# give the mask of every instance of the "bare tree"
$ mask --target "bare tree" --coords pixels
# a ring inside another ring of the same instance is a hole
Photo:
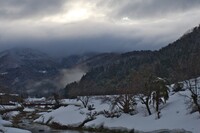
[[[77,99],[77,101],[80,101],[83,105],[84,108],[87,108],[89,102],[91,97],[89,96],[78,96]]]
[[[149,106],[150,105],[151,97],[151,93],[149,92],[147,92],[147,95],[141,94],[140,93],[139,97],[141,101],[141,103],[145,105],[149,115],[151,115],[152,114]]]
[[[53,93],[54,101],[55,99],[55,104],[54,108],[59,108],[61,106],[60,101],[59,95],[57,93]]]
[[[197,109],[197,110],[199,113],[200,115],[200,91],[199,82],[198,78],[193,78],[195,79],[187,80],[185,82],[187,86],[187,88],[191,93],[191,98],[193,102]]]
[[[188,70],[186,74],[186,77],[190,78],[190,80],[187,80],[185,81],[187,85],[188,90],[191,92],[191,99],[192,99],[195,106],[196,106],[197,110],[199,113],[200,115],[200,92],[199,81],[198,77],[200,73],[200,62],[198,58],[199,58],[197,54],[196,56],[194,53],[194,55],[187,65],[186,65]]]
[[[110,105],[111,109],[111,112],[107,111],[105,112],[109,114],[109,116],[115,116],[115,113],[118,117],[119,116],[119,112],[128,113],[130,114],[134,112],[135,111],[135,107],[137,104],[133,94],[123,93],[124,94],[115,95],[105,96],[101,98],[102,103],[106,103]]]
[[[120,94],[122,95],[114,96],[113,96],[110,102],[111,102],[112,108],[113,109],[117,107],[118,109],[124,113],[130,113],[134,111],[135,111],[135,107],[136,103],[135,99],[132,94]]]
[[[192,99],[192,105],[193,103],[195,107],[199,113],[200,115],[200,93],[199,80],[198,78],[200,74],[200,65],[199,54],[197,53],[193,53],[194,54],[187,59],[187,61],[183,60],[182,60],[178,62],[176,67],[175,70],[176,73],[174,74],[176,78],[185,82],[187,88],[190,92],[191,94],[190,98]]]
[[[144,65],[140,67],[138,71],[133,74],[132,83],[133,81],[134,87],[137,91],[137,93],[142,104],[144,104],[147,110],[149,115],[151,115],[152,114],[150,108],[151,98],[152,100],[151,96],[153,95],[151,95],[153,91],[153,85],[152,87],[153,81],[156,77],[154,74],[154,69],[153,65]]]
[[[176,82],[173,87],[174,88],[172,88],[174,92],[178,92],[182,90],[183,90],[184,84],[180,82]]]

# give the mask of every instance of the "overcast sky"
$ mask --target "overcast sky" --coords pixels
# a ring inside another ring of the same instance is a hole
[[[200,0],[0,0],[0,51],[9,48],[20,46],[39,48],[57,55],[65,55],[88,52],[107,52],[141,50],[151,49],[150,50],[158,49],[177,39],[188,30],[200,24]]]

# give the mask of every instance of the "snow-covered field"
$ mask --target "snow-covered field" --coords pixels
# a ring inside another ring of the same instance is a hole
[[[62,125],[68,125],[76,127],[78,125],[88,118],[89,114],[93,114],[97,113],[94,120],[88,122],[83,126],[88,127],[93,127],[91,128],[103,126],[107,128],[114,129],[116,128],[121,129],[125,128],[126,129],[133,129],[141,131],[152,131],[162,129],[183,129],[189,131],[193,133],[200,133],[200,125],[199,127],[200,119],[200,115],[196,112],[191,114],[188,108],[189,104],[187,103],[189,94],[190,95],[189,91],[182,91],[175,93],[170,93],[170,97],[166,104],[162,106],[161,114],[161,118],[159,119],[156,118],[155,109],[152,105],[150,110],[154,113],[149,116],[144,105],[138,102],[137,107],[137,113],[135,115],[131,115],[122,113],[119,118],[106,118],[103,114],[99,114],[96,112],[101,112],[105,110],[110,110],[110,105],[105,103],[101,104],[101,100],[94,97],[90,100],[89,104],[94,106],[95,109],[91,111],[85,108],[78,106],[81,103],[74,100],[65,100],[66,103],[74,103],[77,105],[70,105],[66,107],[61,107],[48,113],[44,113],[42,116],[35,120],[35,122],[46,123],[48,120],[50,125],[53,121]]]

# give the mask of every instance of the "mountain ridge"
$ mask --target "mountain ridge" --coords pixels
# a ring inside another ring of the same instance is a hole
[[[0,55],[0,83],[5,86],[9,87],[11,92],[20,93],[27,93],[29,89],[30,90],[33,89],[30,84],[31,82],[33,85],[42,80],[48,79],[50,80],[54,79],[55,75],[57,75],[59,66],[60,65],[56,62],[46,54],[43,53],[37,50],[26,48],[14,48],[1,52]],[[37,92],[38,88],[36,90],[32,92]],[[44,90],[46,89],[48,88],[44,88]],[[42,90],[41,93],[42,95]]]
[[[166,78],[170,81],[175,81],[174,77],[175,75],[177,80],[184,80],[185,76],[181,78],[176,76],[177,72],[177,66],[181,65],[189,62],[186,60],[192,60],[194,55],[199,58],[200,54],[200,26],[195,28],[172,43],[158,50],[153,51],[149,50],[138,51],[134,51],[123,53],[91,53],[80,55],[74,55],[63,58],[58,60],[51,57],[46,54],[34,49],[26,48],[15,48],[4,51],[0,53],[0,83],[8,88],[11,88],[11,91],[19,93],[24,93],[33,94],[39,90],[44,91],[44,93],[40,93],[41,96],[55,92],[58,88],[55,83],[60,74],[60,70],[64,69],[83,68],[87,68],[87,72],[82,78],[79,82],[75,82],[67,85],[64,90],[65,94],[70,93],[78,93],[75,95],[90,94],[111,94],[115,93],[121,89],[128,86],[132,76],[132,74],[141,69],[141,67],[148,66],[153,66],[155,70],[155,75]],[[196,59],[195,63],[198,64],[200,61],[200,59]],[[199,70],[196,75],[200,75],[200,70]],[[193,74],[191,74],[190,78],[195,75]]]
[[[97,95],[112,94],[119,93],[124,88],[129,87],[134,74],[145,66],[153,66],[153,74],[159,77],[167,78],[169,82],[175,82],[191,78],[200,75],[200,70],[196,66],[199,66],[200,62],[200,46],[200,26],[193,28],[189,33],[185,34],[174,42],[164,47],[159,50],[153,51],[134,51],[126,53],[120,54],[118,59],[105,66],[102,66],[92,69],[81,78],[80,82],[70,84],[66,86],[65,91],[66,96],[73,95]],[[180,76],[186,73],[189,75]],[[196,65],[194,65],[195,61]],[[180,69],[181,71],[177,70]]]

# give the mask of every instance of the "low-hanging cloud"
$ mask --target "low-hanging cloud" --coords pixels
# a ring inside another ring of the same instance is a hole
[[[44,16],[58,13],[63,10],[62,9],[63,5],[68,0],[16,0],[1,0],[0,3],[0,20],[8,20],[25,19],[34,19],[40,17],[44,17]]]
[[[92,51],[99,52],[122,52],[126,51],[148,49],[152,50],[161,48],[171,42],[174,41],[188,30],[199,24],[200,16],[200,0],[166,0],[129,0],[125,1],[107,0],[84,0],[80,1],[76,0],[14,0],[2,0],[0,3],[0,47],[1,51],[5,49],[20,46],[22,46],[38,48],[57,56],[63,55],[64,56],[72,54],[79,54]]]
[[[60,71],[60,75],[57,79],[58,82],[57,83],[58,87],[63,88],[68,84],[76,81],[79,81],[86,72],[86,70],[82,68],[74,68],[72,69],[64,69]]]
[[[200,6],[200,1],[198,0],[189,0],[191,1],[185,0],[140,0],[130,0],[122,1],[110,0],[105,1],[99,1],[98,4],[100,7],[109,8],[107,7],[111,7],[114,9],[109,12],[110,14],[110,16],[118,18],[127,17],[135,19],[153,19],[157,18],[157,19],[161,18],[165,18],[166,16],[170,16],[179,14],[183,14],[183,13],[194,9],[198,9]]]

